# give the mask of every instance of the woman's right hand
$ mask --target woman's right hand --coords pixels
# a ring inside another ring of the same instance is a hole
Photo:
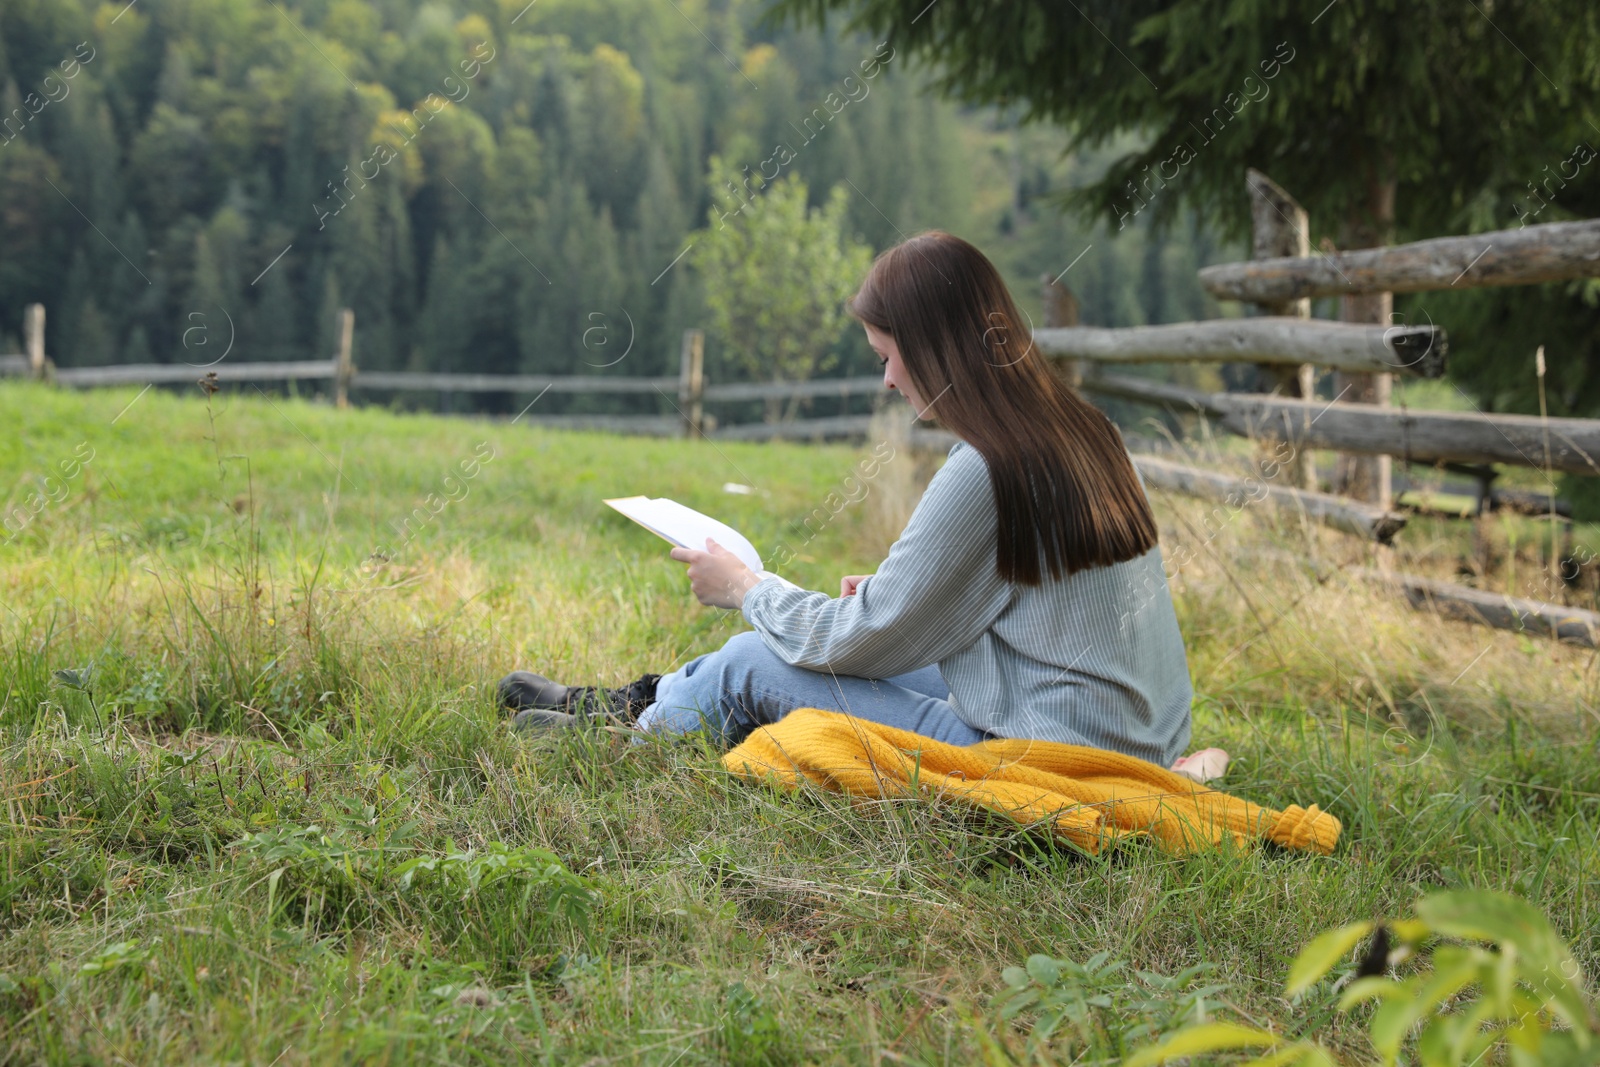
[[[860,583],[871,575],[852,575],[841,578],[841,598],[854,595]]]

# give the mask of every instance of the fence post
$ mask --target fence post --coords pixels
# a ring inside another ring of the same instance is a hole
[[[1310,252],[1308,213],[1294,198],[1259,170],[1248,168],[1246,174],[1252,221],[1252,259],[1308,256]],[[1257,364],[1265,392],[1277,392],[1284,396],[1311,399],[1314,395],[1316,371],[1311,363],[1292,367],[1283,365]],[[1305,448],[1299,448],[1284,469],[1285,479],[1295,487],[1315,491],[1318,487],[1314,461]],[[1277,304],[1257,305],[1263,315],[1308,319],[1312,316],[1309,297]]]
[[[1048,328],[1075,327],[1079,325],[1079,303],[1070,289],[1048,274],[1042,274],[1041,279],[1043,296],[1044,326]],[[1094,375],[1096,367],[1090,360],[1075,359],[1066,361],[1065,377],[1074,389],[1081,390],[1084,379]]]
[[[45,339],[45,308],[43,304],[35,303],[26,306],[24,320],[25,343],[31,377],[36,380],[43,380],[46,375]]]
[[[352,360],[353,326],[354,312],[347,308],[339,311],[339,332],[338,347],[335,359],[335,404],[337,409],[343,410],[349,408],[348,393],[349,385],[354,376],[354,366]]]
[[[1341,454],[1336,464],[1333,491],[1378,505],[1386,510],[1392,506],[1392,456]],[[1371,182],[1364,206],[1345,221],[1342,239],[1353,248],[1381,248],[1393,241],[1395,182],[1389,180]],[[1392,389],[1393,373],[1334,373],[1335,396],[1343,395],[1345,401],[1389,407]],[[1391,291],[1341,295],[1339,317],[1341,321],[1389,326],[1393,323],[1393,295]]]
[[[680,375],[678,397],[678,405],[683,418],[683,435],[689,439],[704,437],[703,396],[704,384],[703,367],[704,333],[698,329],[686,329],[683,333],[680,356]]]

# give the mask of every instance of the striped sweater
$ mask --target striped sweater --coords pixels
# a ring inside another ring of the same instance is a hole
[[[986,462],[978,449],[957,441],[878,571],[861,582],[854,596],[835,598],[768,576],[748,591],[741,611],[772,651],[792,666],[879,679],[936,663],[950,692],[951,709],[964,723],[997,737],[1036,739],[1097,746],[1168,766],[1189,743],[1192,690],[1186,657],[1158,546],[1138,558],[1084,570],[1034,587],[1001,580],[995,565],[997,517]]]

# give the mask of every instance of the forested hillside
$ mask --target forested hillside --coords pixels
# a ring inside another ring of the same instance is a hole
[[[1131,226],[1114,241],[1067,222],[1037,199],[1093,160],[1059,160],[1060,134],[1035,129],[1019,134],[994,111],[961,111],[921,89],[925,79],[883,40],[764,26],[760,4],[597,0],[182,0],[130,5],[85,0],[0,0],[0,86],[7,120],[0,143],[0,349],[15,352],[26,302],[48,306],[50,355],[61,365],[198,360],[193,342],[233,337],[232,360],[313,358],[333,350],[336,309],[355,309],[357,362],[362,368],[638,374],[675,370],[678,332],[705,319],[698,278],[678,257],[708,220],[708,159],[718,153],[750,176],[800,175],[817,205],[844,182],[850,228],[876,250],[917,229],[947,227],[988,247],[1036,310],[1038,274],[1059,272],[1092,245],[1065,280],[1083,295],[1086,321],[1119,324],[1216,313],[1194,284],[1193,266],[1213,252],[1192,230],[1155,243]],[[870,357],[846,336],[844,373],[870,371]],[[737,371],[712,351],[712,372],[725,379]],[[629,358],[608,364],[632,340]]]

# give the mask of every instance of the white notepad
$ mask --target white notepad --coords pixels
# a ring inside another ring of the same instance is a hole
[[[730,526],[670,499],[634,496],[603,500],[607,505],[674,545],[704,551],[706,538],[711,538],[738,557],[755,572],[764,573],[760,556],[750,541]]]

